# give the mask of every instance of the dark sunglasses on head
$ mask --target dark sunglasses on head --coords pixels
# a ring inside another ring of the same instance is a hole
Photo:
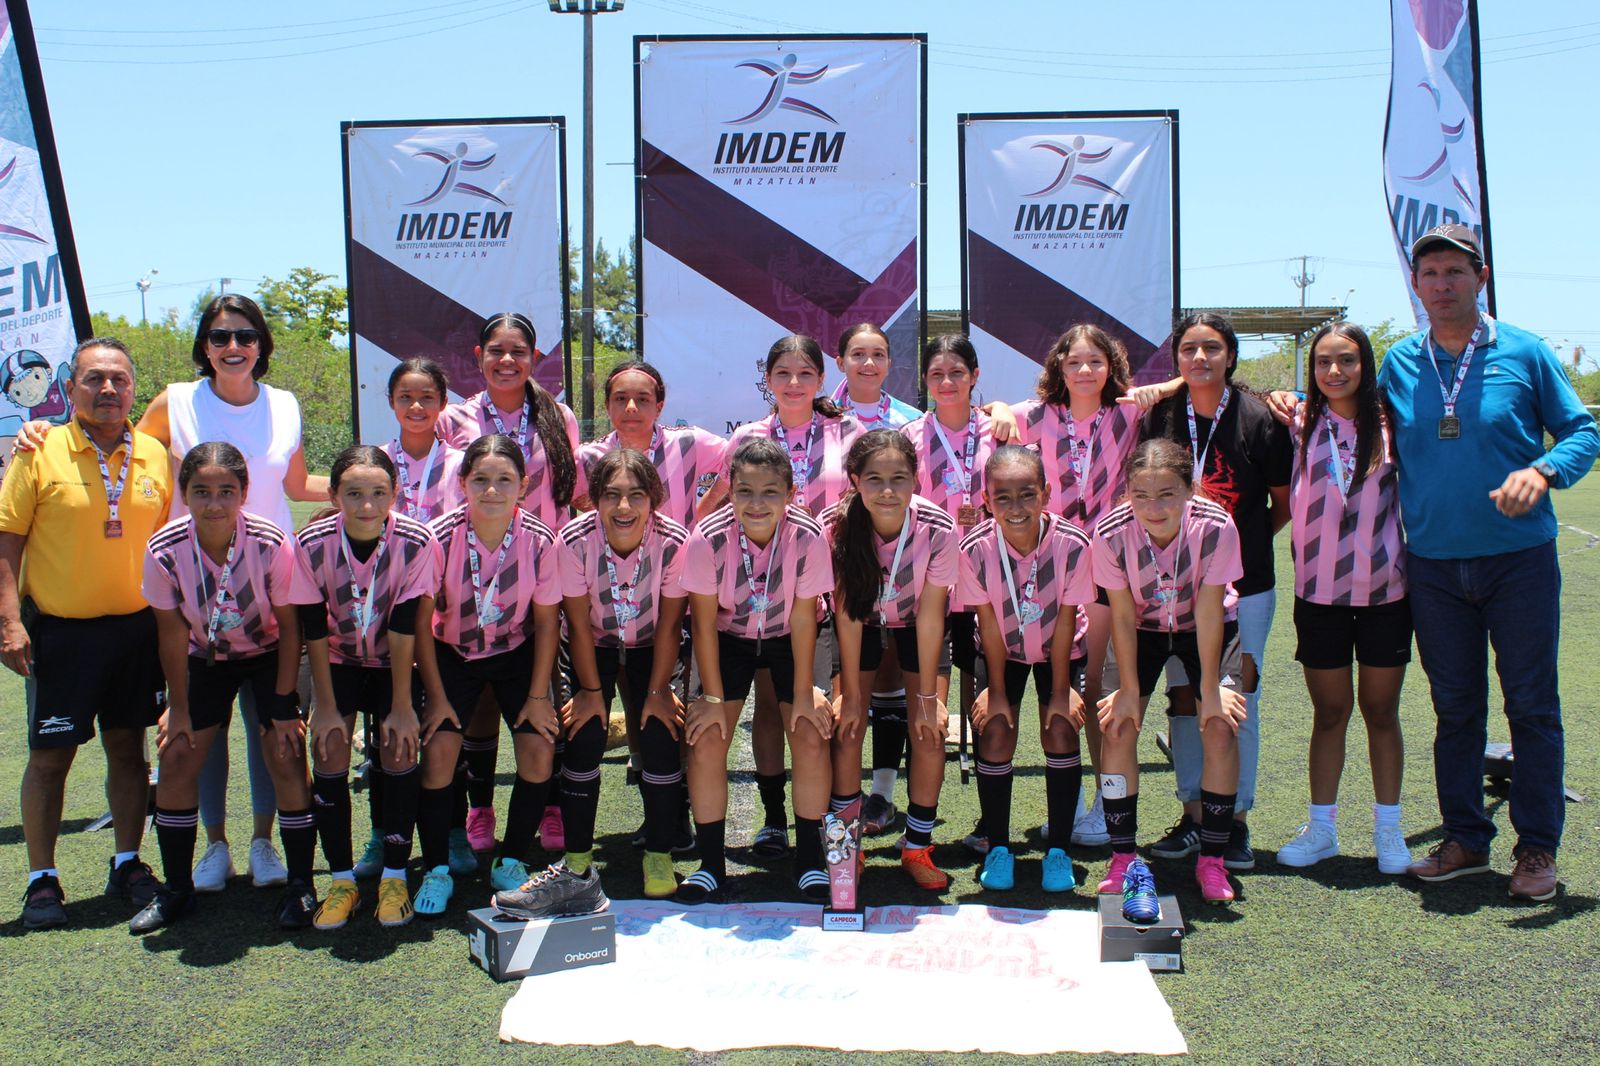
[[[204,337],[211,346],[219,348],[225,348],[231,339],[237,342],[239,347],[253,347],[260,343],[262,336],[261,332],[252,328],[232,330],[217,328],[206,330]]]

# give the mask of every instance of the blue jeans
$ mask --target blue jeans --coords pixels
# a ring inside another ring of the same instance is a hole
[[[245,685],[240,688],[238,699],[239,716],[246,734],[247,760],[253,815],[272,815],[276,809],[275,787],[262,755],[259,723],[253,687]],[[219,729],[202,767],[199,780],[199,803],[202,823],[207,827],[225,824],[227,811],[226,797],[229,768],[228,728],[231,722],[225,722]]]
[[[1430,686],[1437,722],[1434,755],[1437,796],[1446,836],[1475,852],[1487,852],[1496,831],[1483,806],[1483,756],[1486,743],[1488,706],[1487,647],[1493,646],[1515,758],[1510,794],[1510,818],[1521,845],[1557,851],[1564,824],[1564,737],[1557,680],[1561,580],[1554,541],[1541,546],[1503,554],[1456,560],[1433,560],[1410,556],[1407,564],[1417,646]]]
[[[1255,690],[1246,693],[1247,717],[1238,730],[1239,775],[1235,813],[1243,813],[1252,810],[1256,791],[1261,727],[1259,714],[1263,657],[1276,609],[1276,590],[1269,590],[1241,597],[1237,603],[1237,623],[1241,654],[1253,659],[1256,669]],[[1200,800],[1203,754],[1197,715],[1170,717],[1170,740],[1175,773],[1177,799],[1186,803]],[[1169,682],[1174,677],[1169,666]]]

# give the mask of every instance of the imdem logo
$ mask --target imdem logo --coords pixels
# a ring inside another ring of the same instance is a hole
[[[846,137],[845,130],[832,133],[824,129],[815,131],[753,131],[749,133],[721,133],[713,162],[717,165],[797,165],[834,166],[840,162]],[[793,53],[788,53],[776,64],[763,60],[750,60],[736,64],[736,68],[756,71],[767,80],[766,92],[757,106],[746,114],[725,121],[726,125],[743,126],[763,121],[781,111],[793,112],[837,126],[839,121],[822,107],[791,93],[792,87],[813,85],[828,75],[830,68],[825,64],[814,69],[798,70],[799,58]]]
[[[1031,145],[1030,150],[1041,151],[1060,160],[1053,177],[1044,187],[1022,194],[1029,201],[1071,190],[1075,186],[1095,190],[1104,195],[1102,201],[1093,203],[1064,200],[1049,203],[1023,202],[1018,204],[1013,226],[1014,234],[1036,234],[1093,231],[1097,233],[1118,232],[1126,229],[1129,206],[1123,199],[1123,193],[1112,185],[1084,171],[1090,167],[1107,162],[1116,150],[1114,145],[1095,152],[1085,151],[1086,141],[1083,136],[1074,136],[1068,144],[1055,140],[1041,140]],[[1107,203],[1104,196],[1116,198]]]
[[[487,210],[462,212],[440,211],[401,213],[394,239],[399,242],[502,240],[510,238],[512,212]],[[463,178],[487,170],[496,162],[497,153],[493,151],[480,158],[470,158],[469,145],[460,141],[452,152],[428,149],[413,153],[414,158],[429,160],[443,165],[445,171],[429,193],[405,206],[428,206],[454,194],[486,200],[503,207],[511,206],[499,194]]]

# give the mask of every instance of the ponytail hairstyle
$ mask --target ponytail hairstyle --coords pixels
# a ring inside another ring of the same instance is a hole
[[[1314,370],[1317,345],[1329,336],[1343,337],[1357,345],[1360,359],[1361,376],[1356,395],[1357,405],[1356,427],[1357,433],[1355,470],[1349,487],[1354,491],[1383,459],[1380,428],[1386,419],[1386,412],[1378,389],[1375,354],[1368,335],[1359,325],[1345,321],[1325,323],[1312,337],[1306,363],[1306,401],[1298,443],[1300,463],[1304,471],[1308,460],[1309,448],[1327,405],[1327,398],[1317,385]]]
[[[1131,373],[1127,351],[1122,342],[1098,326],[1088,323],[1080,323],[1071,327],[1060,336],[1047,354],[1035,388],[1036,394],[1042,402],[1064,406],[1070,405],[1071,397],[1067,384],[1064,362],[1072,346],[1081,340],[1097,348],[1106,358],[1108,366],[1107,379],[1102,389],[1100,400],[1102,406],[1112,405],[1131,388]],[[1236,341],[1232,350],[1237,351]]]
[[[1157,437],[1144,440],[1131,452],[1124,465],[1125,482],[1130,481],[1134,474],[1149,471],[1166,471],[1174,474],[1192,494],[1198,489],[1193,480],[1193,459],[1189,451],[1172,440]]]
[[[1027,468],[1038,485],[1045,486],[1047,481],[1044,465],[1040,454],[1032,448],[1014,444],[1005,444],[995,448],[984,465],[985,484],[990,484],[1001,470],[1013,465],[1020,465]]]
[[[449,403],[448,381],[445,373],[438,363],[425,357],[410,357],[399,362],[389,377],[386,390],[389,401],[393,402],[394,394],[401,380],[409,374],[420,374],[430,378],[439,393],[441,405]]]
[[[921,373],[925,378],[933,358],[941,354],[951,354],[960,359],[970,371],[976,372],[978,368],[978,358],[975,348],[969,338],[965,334],[951,333],[936,336],[930,339],[923,349],[921,361]]]
[[[819,375],[819,390],[813,401],[813,411],[828,419],[838,418],[845,413],[845,408],[823,395],[820,383],[826,373],[823,352],[816,340],[804,334],[791,334],[780,339],[771,346],[765,361],[764,372],[768,377],[782,356],[791,353],[800,353]],[[776,411],[775,400],[772,411]]]
[[[567,436],[565,420],[556,401],[531,375],[525,383],[525,404],[531,409],[538,434],[543,444],[554,501],[559,508],[570,504],[575,490],[577,475],[573,449]],[[517,312],[503,312],[489,319],[480,332],[479,346],[486,345],[494,333],[503,328],[515,329],[523,334],[530,348],[537,353],[535,328],[527,317]]]
[[[478,462],[487,456],[499,456],[511,461],[520,479],[526,476],[526,458],[514,439],[502,434],[497,433],[478,437],[464,451],[458,477],[464,483]]]
[[[237,447],[230,443],[219,441],[199,443],[189,450],[180,466],[178,477],[180,495],[185,494],[191,481],[203,466],[217,466],[234,475],[238,480],[242,494],[248,494],[249,476],[247,461]]]
[[[833,513],[833,563],[841,594],[840,607],[855,620],[866,621],[873,617],[882,586],[882,569],[870,516],[856,486],[852,483]],[[879,429],[864,434],[853,443],[845,458],[845,471],[852,478],[859,478],[870,461],[884,450],[898,453],[914,476],[917,469],[916,452],[909,438],[897,430]],[[908,510],[906,521],[912,520]]]
[[[656,467],[644,453],[630,448],[618,448],[605,453],[594,465],[589,475],[591,500],[597,500],[615,478],[624,473],[631,475],[638,484],[645,489],[653,510],[659,510],[666,498],[666,491]]]
[[[856,337],[862,334],[874,334],[882,340],[884,349],[892,361],[892,352],[887,334],[877,325],[871,322],[862,322],[848,328],[840,335],[836,351],[837,357],[841,359],[846,355],[851,341]]]
[[[603,390],[603,402],[608,403],[611,397],[612,382],[620,375],[629,371],[638,371],[644,373],[655,382],[656,403],[664,403],[666,395],[666,386],[662,375],[659,370],[649,363],[639,359],[630,359],[615,365],[605,379]]]
[[[359,466],[371,466],[379,469],[388,477],[392,492],[397,479],[397,470],[391,458],[379,447],[368,445],[355,445],[345,449],[337,456],[332,465],[330,475],[330,488],[336,491],[343,476],[349,469]]]
[[[789,456],[779,444],[767,438],[754,438],[739,446],[731,455],[729,467],[729,480],[730,486],[741,470],[766,468],[778,475],[787,489],[793,489],[793,469]]]

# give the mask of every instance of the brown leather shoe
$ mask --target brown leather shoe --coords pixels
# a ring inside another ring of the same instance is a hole
[[[1535,901],[1550,900],[1557,892],[1557,874],[1554,856],[1547,850],[1535,847],[1519,848],[1509,886],[1509,894],[1514,898]]]
[[[1434,847],[1425,858],[1411,864],[1407,870],[1408,874],[1421,880],[1431,882],[1445,881],[1461,876],[1489,871],[1489,856],[1485,853],[1471,852],[1457,841],[1447,839]]]

